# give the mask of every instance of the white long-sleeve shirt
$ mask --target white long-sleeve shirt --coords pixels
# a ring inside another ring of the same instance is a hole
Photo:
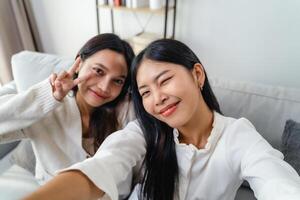
[[[255,129],[247,119],[235,119],[223,116],[215,112],[212,132],[204,149],[198,149],[191,144],[183,144],[178,142],[178,131],[174,128],[174,140],[176,144],[176,151],[179,168],[179,198],[189,200],[233,200],[243,180],[247,180],[254,191],[256,197],[260,200],[278,200],[286,199],[293,200],[300,199],[300,179],[296,171],[288,164],[282,160],[282,154],[270,146]],[[137,122],[131,122],[123,130],[109,136],[102,145],[94,157],[88,159],[65,170],[76,169],[81,171],[94,182],[94,184],[106,193],[106,197],[116,200],[124,197],[130,193],[131,183],[132,177],[137,175],[134,169],[138,168],[144,157],[146,151],[145,146],[145,141],[140,128]],[[138,199],[137,194],[140,186],[138,184],[129,199]]]
[[[24,138],[29,138],[32,142],[33,150],[36,157],[36,171],[35,175],[39,183],[43,183],[53,177],[55,171],[69,166],[73,164],[84,160],[88,155],[82,146],[82,126],[80,114],[75,98],[68,95],[60,102],[55,99],[52,94],[52,89],[48,79],[33,86],[29,89],[23,92],[16,94],[0,95],[0,143],[7,142]],[[127,120],[122,116],[122,120]]]

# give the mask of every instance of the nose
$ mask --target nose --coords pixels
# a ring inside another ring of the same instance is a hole
[[[108,79],[104,79],[100,80],[97,84],[97,87],[101,89],[103,93],[108,94],[110,93],[110,80]]]
[[[164,93],[159,91],[155,91],[153,97],[154,95],[154,101],[156,106],[163,105],[168,98],[168,96]]]

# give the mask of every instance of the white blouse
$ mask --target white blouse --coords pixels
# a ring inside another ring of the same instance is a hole
[[[35,176],[39,183],[43,184],[52,178],[57,170],[65,168],[75,163],[85,160],[89,155],[82,146],[82,129],[80,112],[75,99],[68,95],[60,102],[55,99],[52,94],[52,88],[48,79],[33,86],[27,90],[19,93],[4,95],[0,96],[0,143],[29,138],[32,144],[36,159]],[[118,119],[123,127],[129,118],[133,119],[132,113],[127,114],[128,102],[125,102],[124,105],[120,105]]]
[[[243,118],[239,119],[235,119],[223,116],[215,112],[212,132],[204,149],[198,149],[192,144],[183,144],[178,142],[178,131],[174,128],[174,137],[179,168],[179,199],[196,200],[233,200],[238,189],[244,180],[248,181],[255,194],[256,198],[263,200],[275,200],[279,199],[300,200],[300,179],[296,171],[287,163],[282,160],[283,156],[279,151],[271,147],[263,137],[259,134],[248,120]],[[128,124],[124,129],[109,136],[102,145],[94,157],[72,166],[65,170],[76,169],[82,171],[85,175],[89,177],[94,184],[106,193],[106,198],[109,197],[114,200],[121,199],[130,194],[131,185],[132,178],[137,176],[137,172],[145,155],[145,141],[137,121]],[[129,199],[138,199],[138,191],[140,187],[137,184]]]

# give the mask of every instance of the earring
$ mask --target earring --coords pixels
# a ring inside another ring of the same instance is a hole
[[[203,90],[203,86],[201,84],[199,85],[201,92]]]

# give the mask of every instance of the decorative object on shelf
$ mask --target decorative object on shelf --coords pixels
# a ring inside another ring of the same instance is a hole
[[[134,51],[136,54],[142,50],[149,44],[153,41],[158,39],[162,37],[159,34],[146,32],[143,32],[136,35],[129,39],[128,40],[128,41],[131,45],[134,50]]]
[[[132,1],[131,4],[132,8],[136,8],[147,7],[149,4],[149,0],[130,0]]]
[[[149,8],[154,10],[157,9],[161,9],[163,6],[163,1],[161,0],[149,0]]]

